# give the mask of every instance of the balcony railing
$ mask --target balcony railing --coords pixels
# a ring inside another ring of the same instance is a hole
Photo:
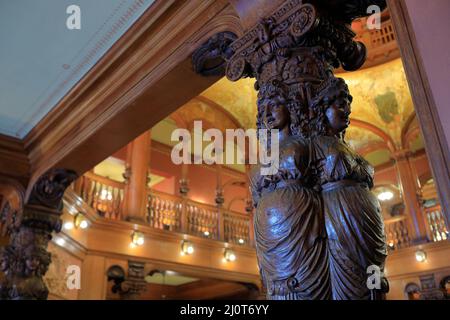
[[[153,228],[175,232],[184,233],[200,237],[232,243],[240,245],[253,246],[251,215],[235,212],[211,205],[201,203],[179,196],[172,195],[148,189],[147,198],[146,222]],[[74,191],[90,206],[95,209],[100,216],[108,219],[121,220],[124,195],[125,184],[91,173],[87,173],[75,182],[73,186]]]
[[[243,245],[252,245],[253,241],[250,235],[251,233],[250,216],[241,213],[229,211],[222,208],[193,201],[192,200],[163,193],[152,190],[149,190],[148,194],[147,217],[147,221],[152,227],[160,229],[181,232],[201,237]]]
[[[122,208],[124,195],[124,184],[89,172],[79,178],[73,185],[74,191],[90,206],[95,209],[100,216],[111,219],[117,220],[121,219]]]
[[[394,250],[403,248],[411,246],[411,240],[410,235],[408,229],[408,224],[406,215],[397,217],[385,220],[385,227],[386,241],[390,250]]]
[[[235,212],[214,206],[197,202],[184,197],[172,195],[148,189],[147,202],[146,222],[153,228],[175,232],[184,233],[200,237],[242,245],[254,246],[253,232],[253,222],[250,215]],[[80,195],[88,205],[95,209],[100,216],[108,219],[121,220],[124,195],[125,184],[91,173],[87,173],[78,179],[73,186],[74,191]],[[385,220],[386,241],[391,251],[411,246],[413,242],[412,234],[409,228],[410,224],[406,215],[396,217]],[[437,241],[448,240],[449,236],[448,230],[439,205],[431,208],[424,208],[424,213],[427,223],[429,241]]]
[[[425,208],[425,215],[428,226],[430,239],[434,242],[440,241],[447,240],[449,236],[449,232],[445,221],[439,205],[428,208]]]

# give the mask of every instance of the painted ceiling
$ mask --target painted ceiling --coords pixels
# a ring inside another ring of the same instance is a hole
[[[380,129],[390,136],[397,146],[401,147],[401,132],[409,116],[414,112],[413,105],[401,59],[396,59],[384,64],[354,72],[338,74],[337,76],[344,78],[348,85],[353,98],[351,118],[364,121]],[[236,82],[231,82],[223,78],[203,92],[201,96],[208,98],[224,108],[233,115],[244,128],[255,127],[256,113],[256,101],[257,95],[254,89],[254,79],[243,79]],[[363,148],[370,144],[383,141],[381,137],[365,129],[351,124],[346,137],[350,144],[357,149]],[[387,151],[380,150],[367,155],[371,163],[376,165],[389,161],[389,155]],[[415,149],[424,148],[420,136],[413,143]]]
[[[1,0],[0,5],[0,68],[1,72],[0,83],[0,133],[23,138],[96,63],[155,0],[37,0]],[[80,9],[80,29],[68,29],[66,22],[73,12],[66,13],[67,8],[75,3]]]

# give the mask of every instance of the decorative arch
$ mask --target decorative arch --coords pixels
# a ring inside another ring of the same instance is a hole
[[[412,112],[405,123],[404,127],[402,129],[401,136],[401,140],[402,148],[405,149],[409,149],[409,145],[412,140],[419,134],[420,134],[420,128],[417,122],[416,112]]]
[[[240,196],[232,198],[228,204],[227,209],[231,211],[231,209],[233,205],[234,204],[238,202],[243,202],[245,207],[247,199],[245,197],[241,197]]]
[[[391,153],[395,152],[397,149],[395,144],[391,136],[378,127],[371,124],[362,120],[351,118],[350,121],[351,125],[367,130],[373,133],[378,136],[383,140],[385,144],[384,145]]]

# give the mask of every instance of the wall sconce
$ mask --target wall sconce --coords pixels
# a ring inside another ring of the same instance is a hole
[[[245,243],[245,240],[241,238],[238,240],[238,243],[242,245],[243,244]]]
[[[194,252],[194,248],[193,244],[189,241],[185,240],[183,240],[181,246],[181,255],[189,255],[193,253]]]
[[[55,241],[59,246],[64,246],[66,242],[65,239],[61,238],[58,237]]]
[[[73,223],[76,228],[86,229],[89,225],[88,221],[81,213],[77,213],[74,218],[74,223]]]
[[[380,201],[386,201],[391,200],[394,196],[393,192],[392,192],[388,190],[386,191],[384,191],[378,194],[377,197]]]
[[[416,260],[421,263],[426,261],[427,260],[427,256],[425,252],[422,250],[418,250],[417,252],[416,250],[415,256]]]
[[[64,226],[63,224],[64,229],[69,230],[73,229],[74,227],[74,223],[72,221],[68,221],[64,223]]]
[[[225,262],[230,261],[231,261],[231,262],[236,260],[236,255],[233,250],[226,248],[224,251],[224,260]]]
[[[145,238],[143,233],[137,231],[133,231],[132,235],[131,236],[131,244],[134,246],[141,246],[144,244]]]

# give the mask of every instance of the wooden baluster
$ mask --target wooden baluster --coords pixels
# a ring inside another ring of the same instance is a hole
[[[218,223],[217,221],[218,228],[218,232],[217,239],[221,241],[225,241],[225,233],[224,216],[225,212],[224,211],[222,208],[218,207],[217,210]]]

